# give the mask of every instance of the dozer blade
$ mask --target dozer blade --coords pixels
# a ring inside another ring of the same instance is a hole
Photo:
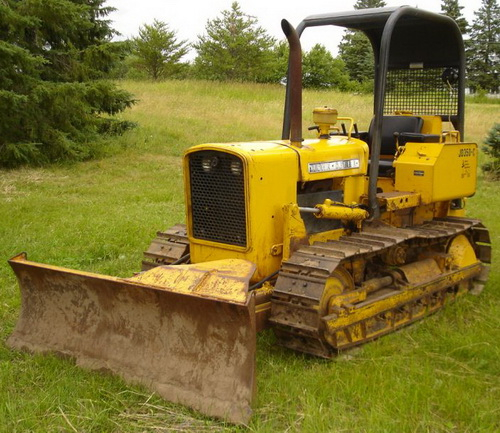
[[[158,267],[128,279],[119,278],[72,270],[28,261],[24,253],[8,261],[18,277],[22,299],[20,318],[8,342],[11,347],[36,352],[54,352],[75,358],[78,365],[91,369],[110,370],[129,381],[140,383],[157,392],[166,400],[186,405],[210,416],[219,417],[234,423],[245,423],[250,419],[255,382],[255,360],[256,342],[254,297],[248,295],[248,281],[256,269],[252,263],[242,260],[225,260],[202,264]]]

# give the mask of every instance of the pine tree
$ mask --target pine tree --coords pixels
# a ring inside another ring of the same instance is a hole
[[[385,7],[387,3],[383,0],[357,0],[353,7],[357,10],[372,8],[376,8]]]
[[[303,87],[308,88],[327,88],[334,87],[341,92],[350,89],[350,83],[348,75],[342,60],[333,58],[332,54],[321,44],[316,44],[303,57]]]
[[[441,13],[455,20],[462,34],[466,34],[468,31],[468,24],[467,20],[463,17],[462,10],[465,8],[462,6],[460,6],[458,0],[442,0],[441,7]]]
[[[157,80],[167,77],[173,77],[181,71],[182,67],[180,60],[188,51],[187,41],[178,41],[175,31],[169,29],[168,24],[158,20],[154,20],[153,24],[140,27],[138,37],[134,38],[132,52],[136,59],[134,63],[136,68],[144,70],[150,79]]]
[[[492,178],[498,179],[500,176],[500,123],[495,123],[489,131],[487,136],[484,141],[484,145],[482,149],[486,155],[490,156],[490,160],[482,165],[483,172],[490,174]]]
[[[289,50],[289,46],[287,40],[283,40],[277,43],[276,43],[272,50],[272,57],[270,57],[269,66],[263,74],[259,76],[259,81],[270,83],[285,83],[288,69]]]
[[[230,10],[222,11],[222,16],[208,21],[206,28],[206,35],[198,36],[198,41],[193,45],[197,52],[197,56],[195,60],[195,73],[200,78],[218,80],[251,81],[265,81],[269,75],[272,68],[273,52],[275,41],[262,27],[258,26],[255,18],[243,13],[238,3],[233,1]]]
[[[475,18],[471,27],[470,38],[467,44],[467,67],[469,87],[473,90],[481,90],[492,92],[498,92],[500,89],[500,8],[496,0],[482,0],[482,4],[479,10],[475,12]]]
[[[370,43],[367,37],[361,31],[346,30],[339,46],[339,54],[340,58],[344,63],[349,75],[350,79],[359,83],[364,84],[371,83],[373,79],[373,51]],[[384,0],[357,0],[354,9],[378,8],[387,6]]]
[[[132,96],[110,83],[98,79],[105,77],[120,60],[121,46],[111,42],[113,31],[104,17],[112,10],[103,6],[104,0],[1,0],[0,5],[0,166],[14,166],[19,164],[91,157],[97,150],[95,146],[99,132],[108,131],[118,124],[111,119],[102,117],[101,114],[114,115],[133,104]]]

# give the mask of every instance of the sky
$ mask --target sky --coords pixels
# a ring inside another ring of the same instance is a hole
[[[145,24],[151,24],[155,18],[167,23],[171,29],[176,31],[177,35],[180,40],[196,41],[198,36],[204,34],[207,21],[220,16],[222,11],[230,9],[233,0],[108,0],[106,5],[118,9],[108,17],[113,21],[113,28],[121,33],[121,39],[129,38],[137,36],[139,27]],[[325,0],[302,1],[278,0],[239,0],[238,2],[243,12],[256,18],[259,25],[266,29],[269,34],[279,40],[284,38],[280,25],[281,19],[286,18],[292,25],[297,26],[306,16],[324,13],[346,11],[352,10],[356,0],[343,0],[339,1]],[[337,52],[337,47],[342,37],[342,29],[328,27],[307,29],[301,38],[303,49],[308,51],[315,43],[320,43],[327,47],[335,56]],[[440,12],[442,0],[386,0],[387,7],[407,5],[435,12]],[[459,4],[465,7],[462,11],[466,19],[471,23],[474,17],[474,12],[480,8],[482,0],[459,0]],[[192,49],[185,59],[189,60],[195,57],[195,53]]]

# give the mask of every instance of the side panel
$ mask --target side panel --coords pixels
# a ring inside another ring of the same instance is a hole
[[[433,188],[433,193],[434,201],[441,201],[464,197],[470,197],[476,192],[477,176],[478,153],[477,144],[473,143],[449,143],[444,145],[441,153],[436,163],[435,174],[435,180]]]
[[[473,195],[476,189],[477,149],[477,145],[473,143],[407,143],[403,152],[393,164],[396,169],[395,182],[395,191],[417,192],[421,194],[422,204],[427,204],[435,202],[455,199]]]
[[[317,180],[334,178],[366,175],[367,171],[368,157],[368,147],[366,143],[357,139],[340,136],[334,136],[327,140],[306,140],[298,151],[300,155],[301,176],[300,180],[304,182]]]

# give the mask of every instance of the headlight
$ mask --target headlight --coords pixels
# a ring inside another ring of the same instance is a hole
[[[209,172],[218,165],[218,158],[215,156],[211,157],[207,157],[203,158],[201,163],[203,171],[208,172]]]
[[[241,175],[243,170],[241,161],[237,160],[233,160],[230,165],[230,169],[233,175]]]

